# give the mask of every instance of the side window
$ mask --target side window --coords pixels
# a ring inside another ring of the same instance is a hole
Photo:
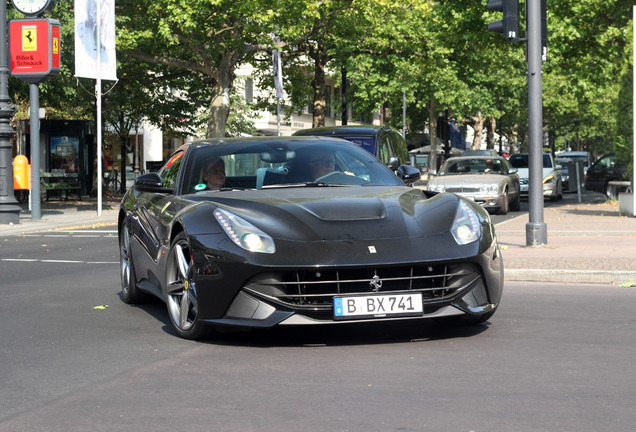
[[[182,164],[182,158],[185,152],[181,151],[174,154],[166,164],[160,173],[165,188],[175,188],[179,171]]]
[[[386,134],[377,135],[379,140],[378,145],[379,149],[377,157],[385,164],[388,164],[391,154],[389,140],[389,136]]]
[[[612,155],[607,155],[599,160],[595,163],[595,167],[603,168],[608,169],[614,167],[616,159],[616,157]]]
[[[407,146],[403,138],[399,133],[395,132],[391,132],[390,136],[391,138],[392,154],[399,157],[401,164],[406,164],[409,162]]]

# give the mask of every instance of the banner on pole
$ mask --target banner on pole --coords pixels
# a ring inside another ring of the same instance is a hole
[[[280,51],[274,50],[272,55],[273,59],[273,71],[277,98],[282,99],[284,96],[283,92],[282,77],[281,61],[280,56]]]
[[[114,0],[75,0],[75,76],[88,78],[97,79],[97,52],[98,40],[101,40],[101,79],[116,81],[116,58],[114,4]],[[97,1],[101,1],[100,31],[101,35],[97,35]]]

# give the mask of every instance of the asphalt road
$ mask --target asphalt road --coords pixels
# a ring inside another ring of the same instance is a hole
[[[98,230],[0,238],[0,431],[269,431],[292,430],[325,431],[608,431],[631,430],[636,417],[632,406],[636,396],[635,366],[636,290],[606,285],[572,285],[507,283],[501,307],[488,324],[471,329],[445,328],[434,323],[342,326],[223,334],[218,340],[197,343],[180,339],[173,335],[163,304],[155,303],[135,308],[120,301],[117,240],[115,231],[103,226]]]
[[[496,215],[491,213],[491,218],[493,223],[497,224],[506,220],[514,218],[529,213],[529,204],[527,199],[522,199],[521,206],[519,211],[509,211],[507,215]],[[570,204],[574,204],[578,203],[578,193],[565,193],[562,200],[556,201],[550,201],[546,199],[544,201],[544,210],[551,207],[555,207],[564,206]]]

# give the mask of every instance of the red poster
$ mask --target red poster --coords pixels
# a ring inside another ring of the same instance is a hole
[[[39,83],[57,75],[60,67],[60,28],[58,20],[46,19],[24,19],[10,21],[9,28],[10,68],[11,74],[24,81],[31,83]]]

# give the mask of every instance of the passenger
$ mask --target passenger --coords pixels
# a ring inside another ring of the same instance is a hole
[[[203,182],[207,186],[207,190],[216,190],[221,189],[224,185],[226,179],[225,166],[223,160],[220,158],[216,157],[206,164],[203,171],[201,177]]]

